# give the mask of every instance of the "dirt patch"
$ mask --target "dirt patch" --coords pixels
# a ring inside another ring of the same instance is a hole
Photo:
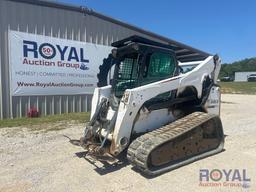
[[[6,184],[4,187],[0,188],[0,191],[3,192],[24,192],[30,189],[28,188],[31,188],[32,184],[33,183],[23,182],[17,182],[19,183]]]

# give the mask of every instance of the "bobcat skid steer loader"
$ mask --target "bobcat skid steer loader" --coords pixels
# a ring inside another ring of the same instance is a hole
[[[98,87],[94,91],[90,121],[86,126],[83,136],[80,141],[82,146],[90,153],[99,156],[110,155],[114,157],[118,156],[122,151],[127,150],[127,157],[130,163],[145,174],[152,175],[157,175],[222,151],[224,144],[224,137],[221,120],[219,116],[220,110],[220,89],[216,82],[220,68],[220,60],[217,55],[213,56],[193,49],[164,44],[137,36],[132,36],[120,41],[115,42],[111,45],[115,47],[100,67],[100,71],[98,75]],[[113,76],[109,81],[108,77],[112,70]]]

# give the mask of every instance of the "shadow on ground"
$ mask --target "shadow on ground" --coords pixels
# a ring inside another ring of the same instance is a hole
[[[125,167],[129,164],[127,159],[126,158],[126,152],[122,153],[117,157],[115,162],[111,162],[111,159],[106,159],[109,157],[100,157],[98,158],[94,156],[92,156],[85,151],[81,152],[75,153],[77,157],[82,158],[83,158],[91,164],[95,166],[95,169],[94,169],[98,174],[103,175],[117,171]]]
[[[228,104],[236,104],[238,103],[227,101],[221,101],[221,103]]]
[[[81,151],[83,152],[78,152],[74,154],[79,158],[83,158],[91,164],[95,166],[95,170],[98,174],[103,175],[120,170],[121,169],[129,164],[127,159],[126,156],[126,151],[125,151],[120,154],[115,158],[108,156],[103,156],[99,157],[90,155],[87,151]],[[80,146],[80,140],[71,139],[71,138],[65,135],[62,135],[67,138],[72,145],[79,146]]]

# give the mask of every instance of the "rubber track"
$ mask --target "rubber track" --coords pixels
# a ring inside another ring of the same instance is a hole
[[[194,156],[184,161],[179,162],[157,170],[153,170],[148,168],[148,158],[150,154],[154,149],[162,144],[172,140],[181,135],[195,128],[213,118],[219,118],[218,116],[210,114],[199,112],[195,112],[178,120],[151,132],[147,133],[136,139],[131,143],[128,149],[127,157],[130,163],[144,173],[150,175],[157,175],[162,173],[176,168],[192,162],[199,159],[209,156],[222,151],[224,144],[224,137],[221,122],[220,123],[221,126],[219,131],[221,139],[220,145],[215,149],[211,150],[199,155]]]
[[[104,58],[103,60],[103,64],[99,66],[99,73],[97,75],[98,80],[97,87],[101,87],[109,85],[108,84],[108,74],[111,69],[111,67],[115,64],[114,59],[112,55],[113,54],[109,54],[108,58]]]

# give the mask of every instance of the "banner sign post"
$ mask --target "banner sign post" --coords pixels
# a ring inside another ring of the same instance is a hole
[[[9,38],[10,42],[9,43],[11,75],[12,96],[39,95],[64,95],[87,94],[92,94],[97,82],[97,74],[99,71],[99,67],[102,63],[104,58],[107,58],[112,48],[108,46],[98,45],[90,43],[77,41],[68,40],[38,35],[14,31],[10,31]]]

